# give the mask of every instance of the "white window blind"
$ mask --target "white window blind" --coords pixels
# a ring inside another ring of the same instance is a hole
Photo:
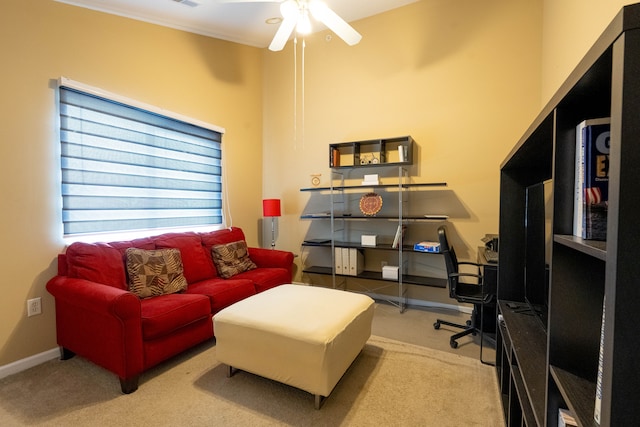
[[[221,132],[99,96],[61,84],[59,95],[63,216],[64,235],[179,227],[215,225],[222,224],[222,187]]]

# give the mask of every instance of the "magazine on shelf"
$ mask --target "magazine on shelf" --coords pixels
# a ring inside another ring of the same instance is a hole
[[[398,248],[398,247],[401,243],[403,238],[406,231],[406,226],[404,225],[398,225],[394,239],[392,244],[392,248]]]
[[[608,196],[609,147],[610,139],[610,118],[605,118],[585,120],[576,127],[575,184],[574,189],[574,207],[573,234],[584,239],[601,240],[606,240],[606,232]]]

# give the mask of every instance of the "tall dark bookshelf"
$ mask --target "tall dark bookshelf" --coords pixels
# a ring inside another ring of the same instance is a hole
[[[500,261],[498,269],[499,327],[497,351],[497,365],[506,425],[557,426],[559,408],[571,409],[581,426],[596,426],[593,416],[594,411],[602,314],[604,298],[606,317],[604,333],[601,426],[636,425],[640,416],[640,375],[635,367],[640,343],[635,316],[640,304],[640,160],[640,3],[623,8],[610,24],[527,130],[501,165],[500,212]],[[609,160],[609,198],[606,242],[588,241],[572,235],[576,126],[584,119],[611,117],[611,148]],[[527,188],[550,179],[553,193],[552,247],[548,270],[548,307],[546,327],[528,312],[525,300],[525,285],[530,257],[540,257],[540,248],[527,243],[527,227],[541,225],[527,223]]]

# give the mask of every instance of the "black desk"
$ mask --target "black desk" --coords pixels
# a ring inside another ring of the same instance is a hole
[[[484,247],[478,247],[477,263],[481,265],[485,289],[487,291],[493,293],[494,297],[493,302],[485,305],[482,326],[485,333],[495,333],[497,321],[496,315],[497,289],[497,285],[498,263],[489,263],[484,256]],[[477,326],[481,326],[479,322]]]

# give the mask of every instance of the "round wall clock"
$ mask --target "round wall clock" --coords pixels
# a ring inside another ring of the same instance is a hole
[[[383,202],[382,197],[375,193],[371,192],[366,194],[361,197],[359,204],[360,209],[363,214],[367,216],[372,216],[377,214],[380,210],[382,206]]]

